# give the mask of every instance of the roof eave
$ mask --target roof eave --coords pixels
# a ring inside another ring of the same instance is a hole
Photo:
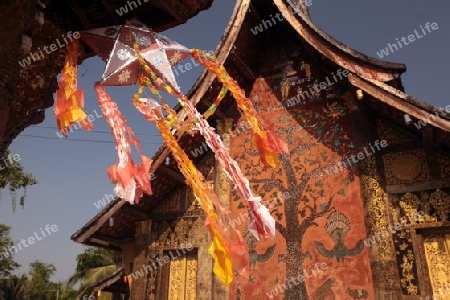
[[[350,83],[354,86],[376,98],[392,107],[397,109],[419,120],[427,120],[427,123],[435,127],[448,132],[450,131],[450,120],[441,117],[433,118],[428,117],[437,111],[436,107],[424,102],[382,82],[380,82],[366,78],[362,78],[351,73],[348,77]]]
[[[294,15],[290,11],[284,0],[274,0],[274,2],[283,16],[300,36],[324,56],[338,65],[362,77],[370,78],[379,81],[386,82],[398,77],[406,71],[406,65],[398,63],[386,62],[363,54],[351,48],[340,42],[328,34],[316,25],[304,14],[300,11]]]

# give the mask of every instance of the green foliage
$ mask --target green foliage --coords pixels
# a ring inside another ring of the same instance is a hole
[[[19,300],[25,298],[25,291],[27,287],[28,280],[27,276],[23,275],[19,277],[15,275],[12,275],[7,278],[0,280],[0,300]]]
[[[66,287],[63,287],[60,295],[59,300],[71,300],[76,299],[77,291],[68,286],[64,286]]]
[[[11,271],[21,266],[13,260],[13,253],[7,250],[14,245],[14,243],[10,236],[11,227],[4,224],[0,223],[0,279],[4,279],[10,276]]]
[[[10,192],[13,196],[12,201],[12,208],[14,212],[16,208],[16,200],[15,193],[22,188],[24,189],[24,193],[20,198],[20,204],[23,209],[26,193],[26,187],[33,185],[38,183],[32,174],[24,173],[23,167],[19,162],[12,159],[11,161],[7,160],[8,156],[12,154],[9,150],[6,150],[1,159],[3,168],[0,168],[0,190],[8,187]],[[5,159],[8,164],[5,168],[3,160]]]
[[[77,261],[76,272],[69,280],[69,285],[72,286],[80,282],[80,287],[78,291],[77,297],[90,294],[92,291],[91,287],[96,283],[106,278],[116,271],[120,267],[121,259],[114,256],[114,251],[100,248],[91,247],[86,249],[84,253],[77,255]]]
[[[37,260],[29,264],[31,269],[29,275],[30,279],[28,283],[28,286],[26,294],[26,299],[41,300],[53,299],[55,295],[57,290],[60,288],[59,284],[50,281],[50,277],[56,272],[56,268],[51,264],[47,264]]]

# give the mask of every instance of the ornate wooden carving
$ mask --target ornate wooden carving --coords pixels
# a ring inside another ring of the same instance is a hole
[[[422,296],[442,293],[443,281],[447,281],[446,272],[441,266],[449,264],[444,263],[450,260],[450,256],[448,256],[447,236],[450,232],[448,218],[450,213],[449,208],[449,194],[445,191],[437,189],[435,190],[424,191],[413,193],[407,193],[395,195],[392,200],[392,205],[391,214],[393,222],[402,224],[404,228],[394,233],[395,255],[400,277],[400,282],[403,295],[422,295]],[[423,218],[418,218],[410,217],[419,214],[423,214]],[[444,264],[437,263],[437,261],[441,262]]]
[[[401,132],[395,128],[391,125],[380,119],[377,119],[377,133],[381,140],[386,140],[389,145],[402,144],[408,143],[414,141],[403,132]]]
[[[389,210],[387,201],[387,197],[380,183],[380,177],[376,165],[376,159],[372,156],[361,162],[361,177],[362,191],[364,196],[366,215],[366,226],[368,235],[372,235],[384,231],[389,224]],[[382,239],[370,248],[372,273],[373,275],[377,299],[400,299],[401,291],[399,276],[396,269],[395,252],[392,237]]]
[[[430,179],[425,153],[421,150],[387,154],[383,156],[385,171],[386,184],[400,184],[424,181]]]

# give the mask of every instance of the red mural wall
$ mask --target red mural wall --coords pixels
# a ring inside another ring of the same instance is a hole
[[[349,115],[337,83],[344,75],[331,74],[327,76],[299,59],[293,60],[286,59],[272,66],[279,69],[273,76],[256,79],[250,95],[255,106],[267,121],[274,124],[276,133],[290,145],[290,155],[281,154],[279,166],[275,169],[262,166],[244,119],[239,120],[231,133],[230,151],[249,180],[256,195],[260,195],[278,224],[275,240],[256,240],[248,231],[245,205],[235,192],[231,192],[230,207],[235,218],[230,222],[244,233],[250,256],[249,279],[237,274],[230,288],[230,299],[374,299],[374,294],[368,250],[364,243],[365,233],[363,203],[361,198],[360,185],[355,166],[343,163],[355,151],[352,139],[352,129]]]

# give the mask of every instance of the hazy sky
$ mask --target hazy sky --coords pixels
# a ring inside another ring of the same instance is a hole
[[[14,154],[19,154],[26,171],[34,174],[40,183],[28,189],[25,208],[12,213],[10,192],[3,191],[0,203],[0,222],[12,225],[12,235],[15,240],[26,239],[36,232],[41,236],[39,227],[55,224],[59,230],[17,253],[15,259],[23,266],[18,273],[27,272],[29,263],[36,259],[56,265],[57,273],[52,280],[65,280],[74,272],[76,255],[83,251],[83,246],[70,240],[70,235],[80,228],[99,211],[93,203],[112,192],[112,186],[104,170],[116,161],[116,151],[107,126],[103,117],[95,119],[93,130],[102,132],[88,132],[80,131],[72,133],[68,140],[58,139],[52,108],[46,110],[46,120],[41,124],[26,129],[12,144],[11,149]],[[447,56],[450,52],[449,33],[450,22],[445,14],[449,12],[450,4],[446,1],[400,0],[396,1],[324,0],[314,0],[310,10],[313,21],[335,38],[368,56],[377,57],[377,52],[405,36],[412,34],[427,22],[436,22],[440,28],[388,55],[384,60],[407,64],[407,73],[402,76],[406,92],[426,102],[443,107],[450,104],[448,74],[450,63]],[[163,32],[170,38],[191,48],[214,50],[227,24],[235,2],[228,0],[216,0],[212,8],[200,14],[185,25]],[[135,88],[108,88],[109,94],[114,98],[141,142],[144,152],[151,157],[162,142],[158,132],[131,105],[130,98]],[[85,61],[79,69],[80,85],[85,89],[86,113],[95,115],[101,115],[93,89],[94,82],[100,79],[105,64],[97,57]],[[200,66],[176,78],[186,93],[201,71]],[[72,139],[92,140],[101,142],[76,141]]]

